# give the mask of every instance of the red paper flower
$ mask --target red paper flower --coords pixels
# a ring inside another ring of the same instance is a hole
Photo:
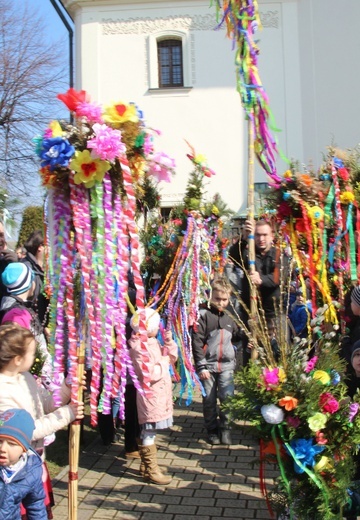
[[[76,111],[77,106],[81,103],[89,102],[89,97],[85,90],[77,91],[73,88],[69,88],[65,94],[58,94],[57,97],[60,100],[65,104],[70,111]]]
[[[332,414],[338,411],[339,407],[339,403],[331,393],[327,392],[325,392],[320,396],[319,401],[319,405],[324,413],[330,413]]]
[[[349,180],[350,176],[349,171],[345,168],[343,167],[338,169],[338,176],[345,182],[347,182]]]

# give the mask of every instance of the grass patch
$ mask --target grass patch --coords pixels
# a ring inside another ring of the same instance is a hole
[[[46,461],[49,471],[52,480],[62,469],[68,465],[69,461],[69,451],[68,440],[69,436],[68,427],[67,427],[55,433],[56,437],[55,441],[46,448]],[[81,436],[81,441],[80,450],[84,449],[92,443],[96,439],[99,434],[97,429],[90,426],[90,408],[87,403],[85,406],[85,415],[82,435]]]

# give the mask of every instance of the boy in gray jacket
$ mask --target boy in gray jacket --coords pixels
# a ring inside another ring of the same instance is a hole
[[[212,285],[212,296],[210,302],[210,309],[201,309],[199,321],[192,334],[192,347],[196,370],[207,394],[203,399],[203,412],[205,424],[208,434],[208,442],[213,445],[223,444],[228,445],[232,444],[228,415],[222,410],[221,405],[226,398],[234,394],[235,349],[232,341],[237,341],[241,338],[240,330],[233,319],[223,310],[228,306],[231,293],[231,286],[225,278],[217,278]],[[219,398],[220,404],[219,414],[217,408],[217,398]]]

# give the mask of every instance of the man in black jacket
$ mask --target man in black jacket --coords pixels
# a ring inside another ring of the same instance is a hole
[[[280,282],[281,262],[283,262],[283,269],[287,271],[288,262],[284,255],[282,261],[281,258],[280,248],[273,245],[274,238],[272,229],[269,223],[264,220],[260,220],[256,222],[254,235],[255,247],[255,269],[253,272],[249,270],[249,253],[247,241],[249,235],[253,233],[253,227],[252,222],[247,220],[245,223],[244,235],[241,240],[230,247],[229,252],[229,258],[242,267],[247,271],[247,276],[244,276],[242,286],[242,299],[245,305],[250,309],[250,286],[249,281],[255,285],[259,294],[267,323],[271,323],[274,319],[276,315],[275,310],[279,303],[280,295]],[[248,342],[246,337],[243,343],[243,360],[244,366],[250,360],[250,353],[247,348]],[[247,325],[249,317],[244,308],[242,317],[245,324]]]

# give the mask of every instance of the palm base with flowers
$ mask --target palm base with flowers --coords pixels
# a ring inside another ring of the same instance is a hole
[[[280,359],[276,362],[271,352],[259,347],[259,359],[240,371],[235,377],[239,392],[227,403],[233,419],[248,420],[255,428],[263,442],[273,443],[279,474],[277,486],[267,497],[274,510],[285,518],[304,520],[330,520],[341,518],[351,503],[349,492],[354,473],[354,456],[356,445],[360,443],[360,417],[359,411],[360,394],[352,403],[347,396],[347,389],[344,379],[344,363],[339,357],[332,333],[325,334],[313,351],[308,351],[305,342],[297,339],[293,344],[287,343],[280,346]]]

